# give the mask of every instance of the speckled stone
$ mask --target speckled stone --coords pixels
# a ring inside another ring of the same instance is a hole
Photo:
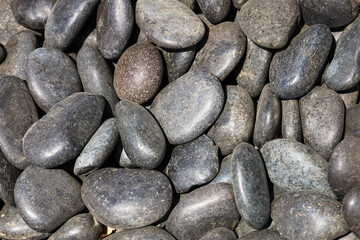
[[[327,26],[320,24],[309,27],[295,37],[285,49],[275,54],[270,65],[269,76],[271,86],[275,94],[284,99],[292,99],[301,97],[311,90],[315,84],[318,77],[327,59],[332,43],[332,36],[330,30]]]
[[[2,152],[0,150],[0,199],[6,204],[15,207],[14,196],[14,188],[16,180],[18,177],[20,173],[21,172],[8,162]],[[1,238],[1,233],[0,236]]]
[[[359,94],[359,90],[360,84],[357,84],[357,85],[349,89],[344,91],[338,92],[339,95],[342,99],[345,105],[346,109],[346,110],[356,105],[358,101]]]
[[[223,81],[239,63],[245,51],[246,47],[246,36],[242,32],[237,23],[231,22],[224,22],[215,26],[210,29],[209,36],[203,48],[197,54],[191,69],[199,69],[206,70],[212,73],[220,79],[220,81]]]
[[[177,0],[138,0],[136,4],[135,18],[138,26],[152,42],[162,47],[175,49],[191,47],[197,44],[203,37],[205,33],[205,29],[201,21],[192,10]]]
[[[173,236],[166,231],[161,228],[153,226],[147,226],[149,227],[145,227],[136,229],[124,230],[106,237],[104,240],[175,240]]]
[[[209,231],[202,237],[198,240],[235,240],[237,239],[235,233],[232,231],[228,229],[223,227],[219,227]]]
[[[298,100],[283,100],[281,101],[282,107],[282,123],[281,128],[282,138],[290,139],[295,140],[301,142],[302,140],[302,135],[301,120]]]
[[[56,1],[57,0],[13,0],[11,3],[11,7],[14,17],[18,23],[28,28],[38,30],[44,29],[46,21]]]
[[[117,96],[113,86],[113,75],[110,69],[105,60],[100,53],[94,46],[84,45],[79,51],[76,58],[77,66],[81,81],[85,91],[101,95],[106,99],[109,104],[114,114],[115,106],[119,101],[119,99]]]
[[[101,53],[105,58],[110,59],[115,59],[119,57],[125,49],[127,44],[129,40],[133,29],[134,21],[134,15],[131,2],[130,0],[101,0],[97,12],[97,36],[98,48]]]
[[[44,33],[46,46],[63,50],[68,48],[71,44],[85,23],[92,13],[96,8],[100,0],[79,0],[75,1],[71,0],[58,0],[55,4],[47,20]]]
[[[234,229],[239,218],[239,214],[236,208],[236,206],[231,185],[224,183],[218,183],[216,184],[206,185],[191,192],[177,204],[171,213],[166,224],[166,229],[176,238],[180,240],[195,239],[199,238],[211,230],[220,227],[224,227],[232,230]]]
[[[6,52],[7,52],[7,56],[4,62],[0,66],[0,77],[5,76],[15,76],[22,79],[22,80],[26,80],[26,67],[25,67],[28,56],[32,50],[33,51],[36,48],[37,42],[35,35],[30,30],[25,30],[12,35],[11,37],[5,46]]]
[[[341,203],[322,194],[311,192],[296,192],[294,193],[287,193],[274,200],[272,204],[272,211],[271,216],[275,223],[279,232],[287,239],[334,239],[347,233],[348,230],[341,212]]]
[[[7,160],[16,167],[20,169],[24,169],[30,164],[29,160],[25,158],[22,145],[23,143],[23,137],[32,124],[38,120],[38,114],[34,103],[25,83],[20,78],[9,76],[0,78],[0,147]]]
[[[232,0],[233,6],[238,9],[242,9],[240,8],[249,0]]]
[[[231,5],[231,0],[197,0],[199,7],[202,12],[211,23],[216,24],[220,23],[221,22],[226,18],[230,11],[232,4]]]
[[[352,23],[346,27],[340,36],[337,42],[334,56],[330,64],[324,73],[323,78],[327,86],[337,91],[343,91],[349,89],[354,86],[358,84],[360,80],[360,67],[358,63],[360,56],[360,15]]]
[[[199,138],[184,144],[178,146],[174,148],[169,162],[164,171],[164,173],[171,179],[177,193],[181,193],[188,192],[193,187],[197,185],[201,185],[209,182],[215,177],[219,170],[218,149],[210,138],[205,135],[201,135]]]
[[[213,184],[221,182],[225,183],[232,184],[231,164],[231,157],[232,155],[230,154],[222,159],[220,167],[220,169],[217,175],[209,184]]]
[[[210,129],[207,135],[214,141],[216,145],[220,148],[222,155],[227,155],[231,153],[237,145],[243,142],[249,142],[252,136],[254,126],[255,114],[254,105],[253,101],[251,97],[245,90],[238,86],[231,86],[227,85],[226,88],[226,100],[225,105],[218,119]]]
[[[137,43],[128,48],[121,56],[115,67],[114,80],[114,87],[118,97],[122,100],[129,100],[141,104],[150,100],[157,92],[160,86],[163,74],[163,63],[160,52],[150,43]]]
[[[267,176],[264,164],[260,154],[253,146],[247,143],[240,143],[234,150],[231,159],[232,184],[237,208],[241,216],[252,228],[259,229],[263,228],[269,220],[270,212],[270,197],[267,180]]]
[[[253,231],[239,238],[239,240],[265,240],[263,239],[270,240],[284,240],[284,238],[282,238],[279,232],[275,230],[264,229],[264,230]]]
[[[121,154],[119,160],[119,166],[125,168],[138,168],[138,166],[130,160],[126,153],[124,149],[121,152]]]
[[[343,200],[342,211],[344,215],[344,218],[347,224],[347,225],[354,234],[358,237],[360,237],[360,186],[355,186],[357,187],[352,188],[345,196]]]
[[[38,48],[29,54],[26,66],[26,77],[30,91],[36,102],[45,112],[48,112],[51,107],[60,101],[74,93],[82,91],[82,87],[79,75],[78,74],[76,66],[72,60],[66,54],[55,48]]]
[[[301,10],[302,16],[306,24],[310,25],[319,24],[324,24],[331,28],[334,28],[344,26],[348,24],[355,19],[359,12],[359,6],[356,0],[319,0],[313,1],[303,0],[299,0],[299,5]]]
[[[104,107],[104,100],[101,96],[88,93],[75,93],[53,106],[47,114],[34,124],[33,124],[24,137],[23,144],[24,154],[29,161],[37,165],[49,168],[56,167],[77,157],[91,137],[100,126]]]
[[[249,93],[252,98],[256,97],[260,95],[261,91],[264,86],[267,79],[268,73],[269,68],[272,57],[272,52],[259,46],[254,43],[248,38],[247,43],[246,57],[243,65],[239,74],[236,79],[239,86],[245,89]]]
[[[360,121],[359,123],[360,115],[360,104],[358,104],[346,110],[346,114],[345,131],[345,136],[353,135],[354,136],[359,136],[360,138]]]
[[[81,187],[79,183],[65,171],[60,169],[47,169],[37,166],[31,165],[22,172],[16,182],[14,192],[16,206],[20,209],[20,213],[25,222],[32,228],[37,231],[44,232],[51,232],[59,227],[70,218],[85,208],[81,196]]]
[[[75,216],[70,219],[61,226],[56,232],[51,235],[48,240],[98,240],[101,234],[102,226],[92,215],[87,213],[83,213]]]
[[[193,140],[199,136],[215,122],[221,111],[224,103],[224,93],[221,85],[218,79],[214,75],[209,72],[203,71],[191,71],[169,84],[158,93],[153,102],[150,109],[162,128],[168,140],[172,144],[181,144]]]
[[[86,178],[82,186],[82,197],[85,204],[91,213],[97,220],[105,225],[115,228],[129,229],[142,227],[153,223],[162,218],[170,208],[172,201],[172,189],[169,180],[161,173],[155,170],[129,169],[105,168],[96,171]]]
[[[280,129],[281,119],[281,103],[278,97],[273,92],[269,84],[266,84],[263,89],[260,96],[257,107],[256,118],[253,136],[253,140],[256,147],[260,148],[267,142],[276,138],[277,134]]]
[[[328,180],[328,164],[326,160],[310,148],[305,145],[294,140],[284,139],[276,139],[265,144],[260,150],[262,154],[266,167],[271,182],[282,190],[291,192],[300,191],[315,191],[327,195],[331,197],[335,197],[334,193],[331,190]]]
[[[315,87],[314,89],[302,98],[299,101],[304,142],[311,147],[326,159],[328,159],[333,149],[341,140],[344,128],[345,109],[344,104],[340,96],[336,92],[325,87]]]
[[[263,0],[252,0],[245,3],[240,10],[239,22],[241,28],[249,39],[250,39],[255,43],[263,47],[277,49],[284,47],[287,43],[297,24],[300,19],[300,9],[297,2],[294,0],[277,0],[273,1]]]
[[[38,232],[34,230],[27,225],[22,218],[18,209],[14,207],[8,206],[10,205],[5,205],[0,212],[0,238],[7,240],[17,240],[21,239],[32,240],[39,240],[47,238],[50,236],[50,233],[44,233]]]

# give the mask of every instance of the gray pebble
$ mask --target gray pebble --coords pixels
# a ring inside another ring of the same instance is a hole
[[[226,18],[230,11],[232,5],[231,4],[231,0],[197,0],[197,2],[202,12],[211,23],[216,24],[220,23],[221,22]]]
[[[223,159],[221,162],[220,169],[217,175],[209,184],[213,184],[221,182],[225,183],[232,184],[231,164],[231,156],[232,156],[231,154],[227,156],[223,158]]]
[[[280,234],[278,231],[274,230],[265,229],[263,230],[253,231],[239,238],[239,240],[265,240],[263,239],[270,240],[284,240],[284,239]]]
[[[346,110],[353,106],[354,106],[357,104],[359,95],[359,88],[360,84],[357,84],[357,85],[349,89],[344,91],[338,92],[339,95],[342,99],[345,105],[346,109]]]
[[[298,100],[283,100],[281,101],[282,107],[282,129],[281,127],[282,138],[290,139],[295,140],[301,142],[302,140],[302,135],[301,120]]]
[[[113,234],[108,237],[107,237],[103,240],[175,240],[171,234],[161,228],[153,226],[150,226],[146,227],[135,229],[126,230]]]
[[[354,136],[359,136],[360,138],[360,121],[359,123],[360,115],[360,105],[358,104],[346,110],[346,115],[345,132],[345,136],[353,135]]]
[[[235,240],[237,239],[235,233],[232,231],[228,229],[223,227],[219,227],[209,231],[202,237],[198,240]]]
[[[2,152],[0,150],[0,199],[6,204],[10,206],[15,207],[14,196],[14,188],[16,180],[18,177],[20,173],[20,171],[8,162]],[[1,238],[1,233],[0,236]]]
[[[358,237],[360,237],[360,221],[359,223],[360,215],[360,210],[359,206],[360,202],[360,187],[357,185],[348,192],[345,196],[343,200],[342,210],[345,221],[346,221],[347,225],[354,234]]]
[[[125,168],[138,168],[138,166],[130,160],[126,153],[124,149],[123,149],[120,156],[119,161],[119,166]]]

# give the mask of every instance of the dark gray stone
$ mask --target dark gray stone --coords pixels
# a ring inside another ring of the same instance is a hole
[[[70,218],[84,209],[84,204],[81,198],[81,185],[65,171],[60,169],[47,169],[37,166],[31,165],[22,172],[16,182],[14,192],[16,205],[19,209],[22,217],[27,224],[34,230],[42,232],[51,232],[59,227]]]
[[[29,54],[26,66],[26,78],[30,91],[36,102],[45,112],[48,112],[51,107],[60,101],[74,93],[82,91],[82,87],[79,75],[78,74],[76,66],[72,60],[66,54],[55,48],[38,48]]]
[[[354,234],[358,237],[360,237],[360,186],[355,186],[357,187],[352,188],[345,196],[343,200],[342,211],[344,215],[344,218],[347,224],[347,225]]]
[[[237,145],[243,142],[249,142],[251,139],[254,126],[255,113],[253,101],[249,94],[245,90],[238,86],[231,86],[227,85],[226,88],[226,100],[225,105],[218,119],[210,129],[207,135],[211,138],[220,149],[222,155],[227,155],[231,153]]]
[[[221,162],[220,169],[217,175],[209,184],[213,184],[221,182],[225,183],[232,184],[231,164],[231,156],[232,156],[231,154],[227,156],[223,158],[223,159]]]
[[[253,140],[256,147],[260,149],[265,143],[276,138],[277,134],[280,129],[281,119],[281,103],[279,99],[273,92],[269,84],[266,84],[263,89],[260,96],[257,107],[256,118],[253,136]]]
[[[349,89],[344,91],[338,92],[339,95],[342,99],[345,105],[346,109],[346,110],[356,105],[358,101],[359,94],[359,90],[360,84],[357,84],[357,85]]]
[[[340,141],[342,137],[344,127],[345,109],[344,104],[340,96],[334,91],[325,87],[316,87],[312,90],[299,101],[304,142],[311,147],[326,159],[328,159],[333,149]]]
[[[283,100],[281,101],[282,107],[282,123],[281,128],[282,138],[290,139],[295,140],[301,142],[302,140],[302,135],[301,120],[298,100]]]
[[[3,202],[8,205],[15,207],[14,196],[14,189],[15,183],[20,173],[21,172],[8,162],[2,152],[0,150],[0,197]],[[0,236],[1,238],[1,233]]]
[[[100,125],[104,107],[104,100],[101,96],[88,93],[76,93],[61,101],[52,107],[48,113],[34,124],[33,124],[24,137],[23,144],[24,154],[29,161],[37,165],[49,168],[56,167],[77,157]]]
[[[239,238],[239,240],[265,240],[263,239],[270,240],[284,240],[284,239],[277,230],[272,230],[266,229],[264,230],[253,231]]]
[[[146,227],[135,229],[126,230],[113,234],[108,237],[107,237],[103,240],[175,240],[173,236],[166,231],[161,228],[153,226],[149,226],[147,227]]]
[[[241,7],[249,0],[232,0],[232,2],[235,8],[240,9],[241,9]]]
[[[167,138],[171,144],[181,144],[192,140],[199,136],[215,122],[221,111],[224,103],[224,95],[222,87],[218,79],[214,75],[209,72],[203,71],[191,71],[169,84],[158,93],[153,102],[150,109],[162,128]]]
[[[325,195],[313,192],[297,192],[293,193],[285,193],[273,201],[272,206],[272,211],[271,216],[275,223],[280,234],[287,239],[334,239],[347,233],[348,230],[341,212],[341,204],[336,200],[332,199]]]
[[[98,48],[101,53],[105,58],[110,59],[115,59],[119,57],[125,49],[127,44],[129,40],[133,29],[134,21],[134,15],[131,2],[130,0],[101,0],[97,12],[97,36]]]
[[[217,24],[225,20],[225,19],[229,13],[232,5],[230,0],[197,0],[197,2],[202,12],[211,23],[216,24]]]
[[[0,78],[0,147],[7,160],[14,166],[20,169],[24,169],[31,164],[29,160],[25,158],[23,151],[23,138],[28,129],[38,120],[38,114],[34,103],[25,83],[17,77],[8,76]]]
[[[224,183],[215,183],[217,184],[206,185],[191,192],[176,205],[169,217],[166,224],[166,229],[176,238],[180,240],[195,239],[199,238],[211,230],[220,227],[224,227],[233,230],[238,222],[239,216],[236,206],[231,185]]]
[[[284,99],[292,99],[301,97],[311,90],[315,84],[322,69],[326,61],[332,45],[332,36],[330,30],[326,25],[318,24],[307,28],[295,37],[285,49],[275,54],[270,65],[269,76],[271,86],[275,94]]]
[[[358,104],[346,110],[346,114],[345,131],[345,136],[353,135],[354,136],[359,136],[360,138],[360,120],[359,122],[360,116],[360,104]]]
[[[314,151],[305,145],[294,140],[284,139],[276,139],[265,144],[260,150],[262,154],[266,167],[271,182],[282,190],[291,192],[300,191],[312,191],[321,193],[331,197],[335,197],[334,193],[331,190],[328,180],[328,165],[327,161]]]
[[[170,161],[164,171],[164,173],[171,179],[177,193],[181,193],[188,192],[193,187],[197,185],[201,185],[209,182],[215,177],[219,170],[218,151],[218,147],[214,145],[213,141],[205,135],[201,135],[199,138],[184,144],[175,147],[171,155]]]
[[[172,190],[170,182],[165,175],[155,170],[129,169],[104,168],[96,171],[88,176],[85,180],[82,186],[82,199],[92,215],[100,222],[107,226],[115,228],[129,229],[142,227],[154,223],[163,217],[170,208],[172,201]]]
[[[205,33],[205,29],[203,24],[193,11],[177,0],[139,0],[136,4],[135,18],[138,26],[152,42],[162,47],[174,49],[185,48],[196,45],[203,37]],[[171,21],[168,20],[170,16]]]
[[[124,149],[121,152],[121,154],[119,160],[119,166],[125,168],[138,168],[138,166],[130,160],[126,153]]]
[[[235,233],[232,231],[228,229],[223,227],[219,227],[209,231],[202,237],[198,240],[235,240],[237,239]]]

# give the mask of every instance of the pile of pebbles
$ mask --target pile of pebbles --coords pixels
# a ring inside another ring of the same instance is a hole
[[[95,0],[0,0],[0,239],[99,240],[190,240],[337,239],[348,240],[360,238],[360,106],[358,102],[360,74],[360,21],[359,0]]]

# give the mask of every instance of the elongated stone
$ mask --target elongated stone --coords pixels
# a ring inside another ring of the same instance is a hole
[[[128,169],[105,168],[96,171],[86,178],[82,186],[82,197],[85,204],[91,213],[97,220],[105,225],[115,228],[129,229],[142,227],[153,223],[160,219],[166,214],[170,207],[172,202],[172,191],[170,183],[166,176],[155,170]]]
[[[358,237],[360,237],[360,221],[359,223],[360,217],[360,206],[359,208],[360,200],[360,186],[355,186],[357,187],[352,188],[345,196],[343,200],[342,213],[343,211],[345,222],[346,220],[347,225],[354,234]]]
[[[345,105],[347,111],[350,107],[351,107],[356,105],[358,101],[360,84],[357,84],[357,85],[349,89],[344,91],[338,92],[339,95],[342,99]]]
[[[24,169],[31,164],[29,160],[25,158],[23,151],[23,137],[32,124],[38,120],[38,114],[34,103],[25,83],[21,79],[11,76],[0,78],[0,132],[0,147],[7,160],[16,167],[20,169]]]
[[[14,188],[16,180],[18,177],[20,173],[21,172],[8,162],[2,152],[0,150],[0,197],[4,202],[6,204],[10,206],[15,207],[14,196]],[[1,233],[0,236],[1,238]]]
[[[197,2],[202,12],[211,23],[216,24],[221,22],[226,18],[230,11],[231,7],[231,0],[214,0],[210,1],[206,0],[197,0]]]
[[[282,107],[282,123],[281,127],[282,137],[283,138],[295,140],[301,142],[302,140],[302,135],[301,120],[299,108],[299,104],[297,100],[283,100],[281,101]]]
[[[47,114],[34,124],[33,124],[24,137],[23,144],[24,153],[27,159],[34,164],[45,167],[50,168],[58,166],[73,159],[80,154],[83,148],[100,125],[104,107],[104,100],[101,96],[88,93],[75,93],[53,106]]]
[[[275,54],[271,62],[269,73],[270,83],[275,94],[284,99],[292,99],[301,97],[311,90],[315,84],[318,77],[327,59],[332,43],[332,36],[330,30],[327,26],[320,24],[309,27],[292,40],[287,48]]]
[[[231,156],[232,156],[231,154],[227,156],[221,161],[220,169],[217,175],[209,184],[213,184],[221,182],[225,183],[232,184],[232,180],[231,165]]]
[[[219,227],[209,231],[202,237],[198,240],[235,240],[237,239],[235,233],[232,231],[228,229],[223,227]]]
[[[167,138],[171,144],[181,144],[192,140],[199,136],[215,122],[220,113],[224,103],[224,95],[223,90],[219,81],[213,74],[205,71],[190,71],[177,80],[172,82],[159,92],[153,101],[150,109],[162,128]]]
[[[275,223],[279,232],[287,239],[334,239],[347,233],[348,230],[341,212],[341,203],[322,194],[311,192],[296,192],[294,193],[285,193],[273,201],[272,206],[272,211],[271,216]]]
[[[281,237],[281,236],[278,231],[265,229],[266,230],[263,230],[253,231],[239,238],[241,240],[261,240],[265,239],[270,240],[282,240],[285,238]]]
[[[166,231],[161,228],[153,226],[149,226],[147,227],[146,227],[135,229],[126,230],[113,234],[108,237],[105,238],[105,240],[175,240],[173,236]]]
[[[353,135],[354,136],[359,136],[360,138],[360,122],[357,120],[360,119],[360,105],[358,104],[346,110],[346,114],[345,131],[345,136]]]

